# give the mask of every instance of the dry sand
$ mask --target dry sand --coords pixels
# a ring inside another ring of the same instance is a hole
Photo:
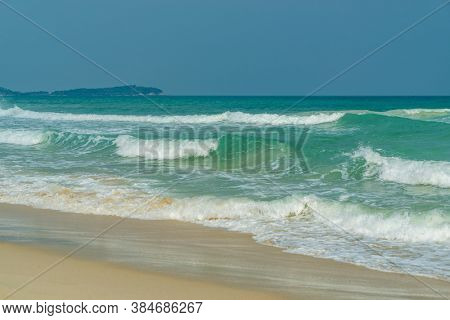
[[[41,299],[51,298],[68,299],[272,299],[280,298],[308,299],[441,299],[450,296],[450,283],[446,281],[391,272],[381,272],[350,264],[301,255],[284,253],[281,249],[256,243],[250,235],[203,227],[195,224],[172,221],[147,221],[106,216],[85,215],[35,209],[23,206],[0,204],[0,238],[3,242],[0,246],[0,295],[5,296],[69,252],[85,243],[113,224],[121,222],[73,256],[55,267],[11,297]]]

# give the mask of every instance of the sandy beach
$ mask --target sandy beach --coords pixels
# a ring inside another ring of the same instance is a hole
[[[68,259],[54,267],[38,279],[8,298],[109,299],[267,299],[287,298],[292,299],[389,299],[403,298],[426,299],[441,299],[450,295],[450,283],[446,281],[391,272],[381,272],[350,264],[284,252],[278,248],[256,243],[250,235],[199,226],[194,224],[171,221],[148,221],[132,219],[124,219],[113,228]],[[118,217],[86,215],[36,209],[23,206],[2,204],[0,208],[1,244],[0,293],[4,297],[69,252],[85,243],[109,226],[120,221]]]
[[[0,243],[2,262],[0,270],[0,294],[3,299],[140,299],[263,299],[279,299],[283,296],[272,293],[228,286],[208,281],[196,280],[150,271],[145,272],[110,263],[105,263],[77,258],[69,258],[46,274],[31,283],[23,289],[11,294],[14,290],[34,277],[44,269],[63,257],[63,253],[25,246]]]

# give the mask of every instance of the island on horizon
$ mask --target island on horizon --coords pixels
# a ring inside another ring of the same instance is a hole
[[[98,97],[107,96],[125,96],[160,95],[163,91],[159,88],[139,86],[133,85],[127,86],[122,86],[102,88],[83,88],[64,90],[49,92],[45,91],[25,92],[14,91],[0,86],[0,96],[50,96],[65,97],[88,96]]]

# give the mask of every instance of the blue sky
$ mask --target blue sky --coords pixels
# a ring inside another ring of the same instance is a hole
[[[428,13],[444,1],[402,0],[379,1],[353,0],[268,1],[242,0],[215,1],[211,0],[174,1],[170,0],[89,1],[47,0],[4,0],[17,9],[128,83],[159,87],[168,94],[241,95],[300,95],[307,94],[346,67]],[[393,43],[320,92],[321,95],[450,95],[450,5]],[[102,72],[0,4],[0,39],[1,43],[0,68],[0,86],[18,90],[53,90],[80,87],[96,87],[121,85],[121,83]]]

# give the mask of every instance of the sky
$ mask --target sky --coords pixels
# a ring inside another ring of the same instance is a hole
[[[82,58],[3,5],[7,3],[126,83],[157,87],[172,95],[307,95],[350,65],[426,15],[446,0],[281,0],[277,1],[245,0],[216,1],[212,0],[132,0],[122,1],[100,0],[0,0],[0,86],[23,91],[46,90],[50,91],[82,87],[103,87],[123,85],[118,80]],[[450,4],[442,10],[318,92],[317,95],[450,95]]]

